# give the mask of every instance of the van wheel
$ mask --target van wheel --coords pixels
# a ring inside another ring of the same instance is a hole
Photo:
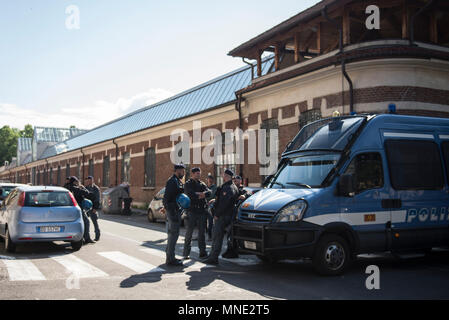
[[[5,248],[7,252],[12,253],[16,252],[16,244],[12,242],[8,228],[6,231],[5,244]]]
[[[78,251],[82,248],[83,242],[83,240],[82,240],[75,242],[71,242],[71,244],[73,251]]]
[[[333,234],[329,234],[323,236],[318,242],[313,259],[313,265],[318,273],[324,275],[338,275],[343,273],[350,263],[351,259],[351,253],[347,241],[339,235]]]
[[[152,209],[148,210],[148,215],[147,213],[148,221],[151,223],[155,222],[156,220],[154,216],[154,214],[152,210],[150,210]]]

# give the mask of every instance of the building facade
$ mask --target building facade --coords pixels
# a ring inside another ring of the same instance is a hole
[[[38,184],[63,184],[65,177],[73,175],[83,178],[93,174],[96,184],[104,188],[126,182],[130,183],[131,195],[137,203],[148,203],[165,184],[172,171],[172,152],[183,139],[189,142],[190,159],[194,158],[194,148],[204,151],[209,143],[194,141],[194,128],[201,122],[201,135],[211,129],[220,131],[240,129],[244,131],[277,130],[276,151],[278,156],[302,127],[311,121],[330,116],[337,110],[340,114],[363,113],[387,113],[389,104],[394,103],[399,114],[449,117],[449,3],[445,1],[418,1],[408,0],[374,1],[325,0],[228,52],[231,56],[244,58],[250,65],[213,80],[152,106],[143,109],[55,145],[46,150],[42,159],[0,172],[0,179]],[[203,173],[219,176],[224,168],[230,167],[243,176],[247,184],[258,187],[265,176],[260,174],[260,162],[250,164],[248,151],[242,164],[236,163],[232,151],[210,164],[200,163]],[[180,129],[188,133],[187,138],[170,139]],[[247,152],[255,141],[245,140],[244,148]],[[259,152],[260,144],[256,143],[254,151]],[[274,150],[263,150],[268,153]]]

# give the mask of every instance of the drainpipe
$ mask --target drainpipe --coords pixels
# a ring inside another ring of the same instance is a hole
[[[341,67],[342,73],[349,85],[350,103],[349,101],[350,111],[351,115],[354,111],[353,102],[353,83],[351,79],[346,71],[346,64],[345,59],[343,53],[343,36],[342,27],[334,20],[329,17],[327,13],[327,6],[326,6],[322,9],[321,13],[324,18],[329,22],[333,24],[339,31],[339,50],[338,55],[340,56],[341,62]],[[342,93],[343,98],[344,98],[344,91]],[[344,100],[344,99],[343,100],[342,98],[342,103]]]
[[[239,121],[239,127],[243,132],[243,125],[241,109],[241,103],[243,99],[241,94],[240,93],[237,97],[236,110],[238,111]],[[243,165],[241,162],[239,165],[239,174],[243,179]]]
[[[115,186],[118,186],[118,154],[119,150],[118,145],[115,141],[115,139],[112,140],[112,141],[116,148],[115,155],[116,155],[115,160]]]
[[[84,180],[85,163],[85,155],[83,151],[83,148],[81,148],[80,151],[82,155],[82,173],[80,178],[81,180],[81,184],[83,184]]]
[[[245,60],[244,56],[242,59],[242,60],[244,63],[250,66],[251,66],[251,79],[253,82],[254,78],[254,65],[251,63]]]
[[[434,3],[434,0],[431,0],[423,7],[411,17],[409,28],[409,37],[410,35],[409,44],[410,46],[414,45],[414,26],[415,18],[422,14],[425,11]]]

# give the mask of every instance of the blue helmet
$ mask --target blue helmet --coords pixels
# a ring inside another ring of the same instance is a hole
[[[87,210],[88,210],[92,209],[93,205],[91,200],[88,199],[84,199],[81,204],[82,209]]]
[[[178,204],[181,208],[186,209],[190,208],[191,201],[189,197],[186,194],[182,193],[177,196],[176,200]]]

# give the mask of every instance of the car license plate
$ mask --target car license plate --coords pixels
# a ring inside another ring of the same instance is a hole
[[[39,227],[39,232],[42,233],[52,233],[61,232],[61,227],[59,226],[41,226],[43,227]]]
[[[244,241],[244,246],[246,249],[255,250],[257,249],[256,243],[254,242],[248,241]]]

